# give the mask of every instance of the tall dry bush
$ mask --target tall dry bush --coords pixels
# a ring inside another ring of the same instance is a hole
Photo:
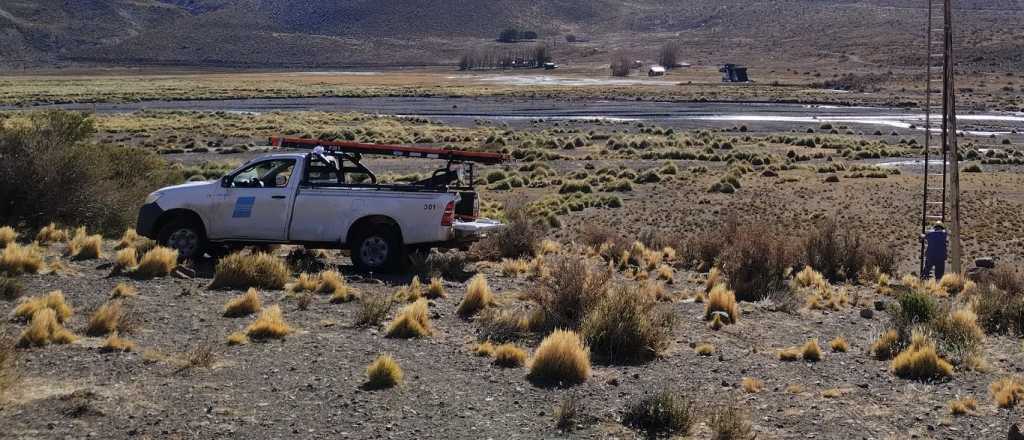
[[[721,270],[728,280],[731,288],[735,291],[737,300],[750,301],[765,299],[770,293],[785,288],[785,279],[797,262],[796,251],[789,237],[783,236],[761,225],[750,225],[737,228],[732,237],[723,237],[727,243],[719,258]]]
[[[532,256],[545,232],[543,224],[537,222],[528,214],[526,203],[520,200],[506,203],[504,210],[506,227],[490,235],[473,245],[470,252],[473,257],[478,259],[495,261],[504,258],[511,259]]]
[[[549,266],[549,276],[542,278],[528,294],[529,298],[538,304],[538,312],[541,318],[537,324],[545,330],[556,329],[578,329],[588,311],[607,295],[612,274],[605,268],[597,267],[578,257],[562,256],[551,259]]]
[[[90,229],[110,234],[119,232],[134,222],[138,206],[150,191],[174,182],[177,177],[165,161],[152,152],[136,148],[93,144],[91,140],[96,130],[93,118],[83,113],[56,110],[33,113],[0,121],[0,223],[19,224],[37,227],[53,222],[83,225]]]
[[[807,233],[803,242],[803,262],[822,274],[831,282],[858,281],[860,274],[869,269],[876,269],[883,273],[894,274],[896,269],[896,253],[890,249],[870,242],[853,230],[841,228],[836,219],[826,219],[821,221]]]

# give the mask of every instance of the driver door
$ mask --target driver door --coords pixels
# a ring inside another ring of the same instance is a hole
[[[285,241],[287,237],[287,226],[297,183],[294,174],[296,159],[270,159],[255,163],[222,180],[222,191],[212,196],[211,208],[213,220],[210,225],[209,238],[215,240],[277,241]]]

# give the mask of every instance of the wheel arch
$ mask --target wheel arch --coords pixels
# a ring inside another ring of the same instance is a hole
[[[204,236],[208,236],[208,231],[205,223],[200,215],[194,211],[188,209],[179,208],[166,211],[159,216],[155,224],[154,230],[158,233],[166,225],[173,220],[181,218],[185,218],[193,222],[201,227]]]
[[[404,243],[404,240],[401,227],[399,223],[391,217],[384,215],[367,215],[356,220],[349,228],[345,241],[345,246],[351,246],[358,233],[362,231],[370,228],[382,226],[390,228],[397,234],[401,243]]]

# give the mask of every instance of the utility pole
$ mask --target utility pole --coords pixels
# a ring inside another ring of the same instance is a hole
[[[949,238],[950,252],[950,268],[953,273],[962,274],[961,243],[959,165],[957,138],[957,128],[955,100],[954,62],[952,16],[952,0],[944,0],[945,28],[945,33],[943,105],[944,109],[943,129],[944,145],[947,150],[948,170],[947,176],[948,180],[947,185],[949,190],[948,199],[950,214],[950,234]]]

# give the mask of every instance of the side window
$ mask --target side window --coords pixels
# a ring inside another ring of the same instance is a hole
[[[330,186],[342,183],[339,178],[337,167],[334,163],[325,162],[316,156],[311,156],[308,169],[306,184],[317,186]],[[336,160],[332,157],[327,157],[328,160]]]
[[[230,183],[230,187],[255,188],[280,188],[287,187],[293,173],[295,165],[295,159],[278,159],[276,160],[269,160],[256,163],[246,168],[235,174]]]

